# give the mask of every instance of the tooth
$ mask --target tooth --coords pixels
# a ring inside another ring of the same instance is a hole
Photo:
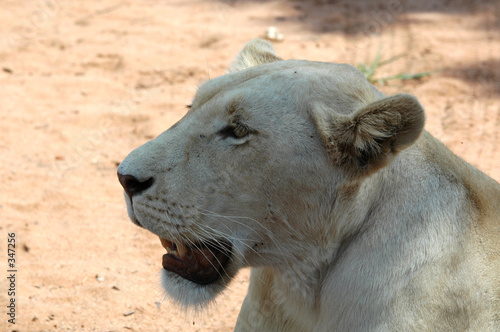
[[[167,240],[160,238],[161,243],[164,248],[168,251],[169,251],[172,246],[173,243]]]
[[[160,238],[160,241],[162,245],[166,250],[168,253],[176,256],[181,258],[182,259],[185,257],[189,250],[187,246],[185,244],[181,243],[176,243]]]
[[[182,259],[185,257],[188,252],[188,247],[186,246],[182,243],[176,243],[177,247],[177,252],[179,257]]]

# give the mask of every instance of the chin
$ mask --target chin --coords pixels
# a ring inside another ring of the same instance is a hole
[[[225,273],[221,275],[215,280],[207,284],[201,284],[188,280],[173,272],[162,269],[161,276],[161,283],[166,295],[184,309],[193,309],[196,311],[204,309],[214,302],[218,295],[220,295],[228,286],[236,274],[236,271],[230,272],[232,269],[228,268]]]

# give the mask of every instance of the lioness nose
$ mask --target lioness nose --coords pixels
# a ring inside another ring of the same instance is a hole
[[[131,175],[125,175],[118,173],[118,178],[126,193],[132,198],[132,196],[139,194],[152,186],[154,180],[152,177],[144,181],[140,181],[135,177]]]

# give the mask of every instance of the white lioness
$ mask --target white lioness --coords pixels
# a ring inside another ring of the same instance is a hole
[[[238,56],[230,73],[207,82],[200,87],[186,116],[157,138],[136,149],[118,167],[131,220],[159,236],[168,253],[163,256],[163,285],[168,295],[182,305],[199,308],[213,301],[226,287],[241,268],[252,267],[250,286],[236,325],[238,331],[500,331],[500,185],[456,156],[424,130],[424,110],[414,97],[403,94],[387,97],[368,82],[360,72],[350,65],[279,59],[268,41],[254,40],[247,44]]]

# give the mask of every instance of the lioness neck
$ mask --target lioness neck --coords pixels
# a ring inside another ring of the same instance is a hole
[[[368,188],[375,188],[376,196],[358,193],[356,202],[362,206],[369,206],[355,232],[343,242],[324,282],[320,293],[329,295],[320,299],[320,317],[327,317],[328,322],[320,322],[318,326],[334,328],[340,331],[401,330],[428,330],[439,320],[444,330],[460,330],[467,326],[474,330],[491,330],[482,322],[493,322],[492,318],[478,315],[494,315],[498,307],[498,286],[491,286],[480,277],[486,260],[496,265],[493,269],[500,269],[499,259],[485,258],[485,251],[478,250],[477,225],[484,210],[489,209],[498,215],[498,207],[477,205],[492,200],[479,193],[484,191],[496,196],[498,205],[500,195],[499,186],[487,181],[487,177],[460,159],[429,134],[424,132],[416,144],[400,153],[391,164],[375,174]],[[467,183],[472,174],[481,184]],[[493,295],[484,295],[479,289],[489,289]],[[425,322],[419,321],[419,317],[433,318]],[[369,203],[359,200],[370,196]],[[500,239],[498,228],[494,238]],[[478,190],[478,185],[485,187]]]

